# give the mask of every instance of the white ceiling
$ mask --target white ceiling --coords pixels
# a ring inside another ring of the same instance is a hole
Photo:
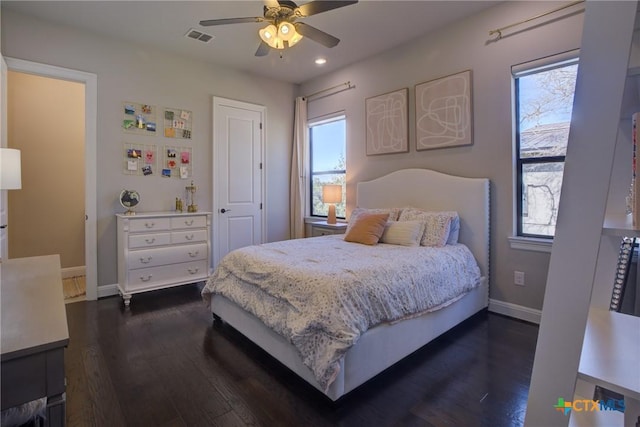
[[[436,1],[362,0],[356,4],[304,18],[305,22],[342,40],[335,48],[327,48],[306,38],[292,48],[282,51],[272,51],[265,57],[254,57],[259,41],[258,30],[266,24],[247,23],[207,27],[199,26],[199,20],[262,16],[263,2],[254,0],[214,1],[1,1],[2,8],[12,10],[48,21],[82,29],[129,43],[152,47],[209,62],[221,64],[290,83],[300,83],[402,44],[407,41],[495,5],[500,1]],[[207,44],[184,37],[191,28],[213,35],[214,39]],[[314,65],[316,57],[325,57],[328,62],[322,66]],[[299,5],[309,1],[298,1]]]

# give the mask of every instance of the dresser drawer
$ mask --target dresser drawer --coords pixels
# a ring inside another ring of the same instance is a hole
[[[340,223],[334,224],[329,225],[323,224],[311,224],[311,237],[314,237],[328,235],[344,234],[347,227],[347,223]]]
[[[134,249],[136,248],[153,247],[170,244],[171,242],[171,233],[168,232],[164,233],[143,234],[135,235],[129,235],[129,248]]]
[[[174,230],[179,229],[202,228],[206,227],[207,223],[206,216],[195,216],[175,217],[171,218],[171,229]]]
[[[170,218],[164,217],[157,218],[149,218],[129,219],[129,231],[132,232],[157,231],[158,230],[169,230],[171,225]]]
[[[191,243],[200,242],[204,242],[208,240],[207,229],[197,229],[195,230],[185,230],[173,231],[171,234],[171,243],[174,244]]]
[[[206,259],[208,255],[208,247],[206,243],[173,246],[150,249],[137,250],[128,252],[128,264],[130,269],[136,269],[152,267],[162,265],[194,261]]]
[[[167,285],[201,281],[208,277],[208,260],[195,261],[183,263],[166,265],[132,270],[128,272],[128,281],[125,291],[135,291]]]

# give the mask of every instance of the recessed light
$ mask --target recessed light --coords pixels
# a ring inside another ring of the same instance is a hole
[[[322,65],[326,63],[328,61],[324,58],[318,58],[315,60],[315,64],[320,65]]]

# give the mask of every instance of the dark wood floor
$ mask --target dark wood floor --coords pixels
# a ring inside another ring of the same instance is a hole
[[[200,284],[133,296],[131,310],[125,310],[119,297],[67,304],[70,344],[66,351],[67,399],[67,420],[69,426],[416,426],[517,426],[523,423],[538,328],[534,325],[493,314],[481,313],[410,356],[336,403],[332,403],[230,327],[219,323],[213,325],[211,315],[200,299]]]

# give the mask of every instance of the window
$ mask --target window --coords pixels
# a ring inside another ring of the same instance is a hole
[[[578,65],[576,51],[561,59],[557,57],[515,67],[513,71],[515,82],[516,163],[517,183],[517,235],[525,237],[552,238],[555,232],[569,131]]]
[[[342,186],[342,202],[336,204],[336,217],[345,219],[346,213],[346,162],[345,158],[346,144],[346,118],[343,114],[309,122],[310,183],[311,188],[310,195],[310,212],[312,216],[328,216],[328,204],[323,203],[322,196],[322,188],[324,184],[338,184]]]

